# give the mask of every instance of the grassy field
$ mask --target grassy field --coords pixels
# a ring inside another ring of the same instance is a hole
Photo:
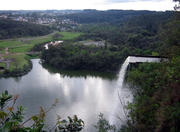
[[[14,69],[18,69],[16,68],[20,69],[24,69],[23,68],[24,65],[28,65],[28,60],[26,54],[18,54],[14,55],[9,55],[4,57],[12,60],[14,61],[10,62],[10,66],[9,70],[12,71]]]
[[[0,67],[5,67],[7,65],[4,63],[0,63]]]
[[[53,41],[53,35],[57,33],[60,34],[61,38],[60,36],[59,40],[69,40],[74,39],[80,36],[83,33],[69,32],[56,32],[49,34],[50,35],[35,37],[18,38],[12,39],[0,40],[0,54],[4,56],[2,57],[5,58],[13,60],[10,64],[9,70],[11,71],[14,69],[18,68],[22,69],[24,65],[28,65],[28,58],[31,58],[26,55],[26,52],[30,51],[34,45],[45,43],[51,41]],[[8,48],[9,55],[5,55],[5,48]],[[4,68],[5,64],[4,63],[0,63],[0,66],[3,66]]]
[[[0,51],[3,52],[2,50],[3,50],[8,47],[10,52],[15,53],[19,53],[19,52],[21,53],[29,51],[34,45],[48,42],[53,40],[53,35],[56,33],[53,33],[45,36],[35,37],[24,38],[10,39],[4,40],[0,40]],[[74,39],[80,36],[83,33],[69,32],[59,32],[57,33],[64,37],[61,37],[58,39],[63,40],[67,40]]]
[[[80,36],[81,34],[82,36],[82,33],[72,32],[59,32],[59,34],[63,36],[62,40],[67,40],[74,39]]]
[[[15,54],[17,55],[13,54],[6,55],[2,56],[5,58],[3,59],[8,59],[12,62],[8,63],[11,65],[9,65],[9,69],[7,70],[12,71],[15,69],[23,69],[24,65],[28,65],[29,63],[28,64],[28,59],[26,54],[22,53],[23,54]],[[0,66],[5,67],[6,67],[6,64],[1,62],[0,65]]]

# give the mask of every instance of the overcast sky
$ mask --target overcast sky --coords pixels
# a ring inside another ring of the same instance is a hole
[[[28,10],[37,10],[56,9],[60,10],[65,9],[96,9],[100,10],[115,9],[124,9],[143,10],[154,10],[158,11],[173,10],[174,4],[176,4],[171,1],[173,0],[0,0],[0,10],[21,10],[19,9]]]

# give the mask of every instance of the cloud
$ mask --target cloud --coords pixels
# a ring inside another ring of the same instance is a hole
[[[125,0],[127,1],[123,0],[106,0],[106,4],[103,7],[103,8],[108,9],[115,9],[132,10],[145,10],[158,11],[173,10],[174,4],[172,1],[173,0]]]
[[[134,2],[160,2],[164,0],[106,0],[106,2],[111,3],[121,3]]]
[[[55,9],[96,9],[100,10],[115,9],[122,9],[145,10],[154,10],[158,11],[173,10],[174,4],[172,1],[173,0],[2,0],[1,2],[0,5],[0,10],[17,10],[21,9],[28,10],[33,10],[40,9],[38,10]]]

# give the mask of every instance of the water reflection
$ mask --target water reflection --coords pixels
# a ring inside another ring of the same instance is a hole
[[[74,77],[82,77],[87,78],[89,76],[96,77],[100,77],[104,79],[111,80],[119,79],[118,78],[117,73],[113,73],[101,72],[92,71],[82,70],[59,70],[48,65],[43,64],[42,66],[44,66],[42,67],[49,71],[49,73],[53,73],[52,74],[56,73],[60,73],[62,77],[66,77],[66,76],[71,78]]]
[[[21,95],[17,103],[27,107],[26,112],[29,116],[39,112],[40,106],[44,106],[47,109],[52,104],[53,104],[56,98],[59,98],[59,102],[55,109],[49,113],[48,112],[47,121],[50,125],[51,124],[55,123],[56,119],[56,114],[60,115],[64,118],[70,115],[70,116],[76,114],[85,121],[86,127],[84,131],[90,132],[95,131],[93,126],[97,120],[97,118],[100,112],[105,114],[106,117],[109,117],[111,112],[113,97],[115,91],[116,79],[105,77],[100,77],[97,75],[93,76],[89,75],[83,76],[82,74],[77,76],[70,76],[69,74],[52,72],[43,67],[39,63],[39,59],[32,60],[33,64],[33,68],[31,72],[26,75],[22,77],[17,79],[11,78],[4,78],[0,79],[0,83],[1,91],[8,89],[10,93]]]

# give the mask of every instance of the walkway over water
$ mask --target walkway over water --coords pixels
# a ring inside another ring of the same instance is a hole
[[[113,79],[106,76],[98,76],[92,73],[81,76],[78,75],[84,71],[80,71],[77,73],[72,73],[68,74],[61,72],[56,72],[49,68],[43,66],[39,63],[39,59],[32,59],[33,66],[32,70],[27,74],[21,77],[15,78],[1,78],[0,83],[1,87],[0,92],[7,90],[14,95],[19,94],[20,96],[17,101],[17,105],[21,105],[26,108],[25,112],[27,113],[24,119],[28,119],[29,117],[39,113],[40,106],[42,106],[46,109],[50,107],[54,102],[57,97],[60,100],[55,109],[51,111],[47,114],[47,118],[46,123],[51,125],[50,127],[55,125],[57,119],[56,114],[58,114],[64,119],[68,116],[76,115],[84,121],[85,121],[85,125],[84,132],[96,132],[94,126],[97,121],[99,113],[103,113],[105,117],[112,123],[116,123],[116,121],[121,124],[125,122],[126,120],[123,109],[124,102],[121,103],[119,99],[120,98],[126,102],[127,101],[132,100],[132,94],[130,90],[123,85],[124,76],[129,63],[138,62],[158,62],[162,60],[142,58],[137,57],[129,56],[122,66],[119,74],[118,78]],[[122,119],[122,123],[117,117],[117,114]]]
[[[129,58],[128,56],[126,60],[130,63],[134,63],[145,62],[158,62],[165,61],[168,59],[166,57],[158,56],[129,56]]]
[[[116,89],[114,93],[114,106],[112,111],[112,115],[111,115],[109,120],[110,124],[113,124],[119,126],[125,123],[127,119],[127,109],[126,111],[125,107],[129,101],[130,102],[131,102],[133,98],[133,96],[130,90],[123,85],[126,72],[129,64],[132,63],[150,62],[154,62],[158,63],[160,62],[167,61],[167,58],[163,57],[164,58],[155,57],[147,56],[149,57],[141,56],[129,56],[124,62],[121,67],[120,71],[118,75],[117,85]]]

